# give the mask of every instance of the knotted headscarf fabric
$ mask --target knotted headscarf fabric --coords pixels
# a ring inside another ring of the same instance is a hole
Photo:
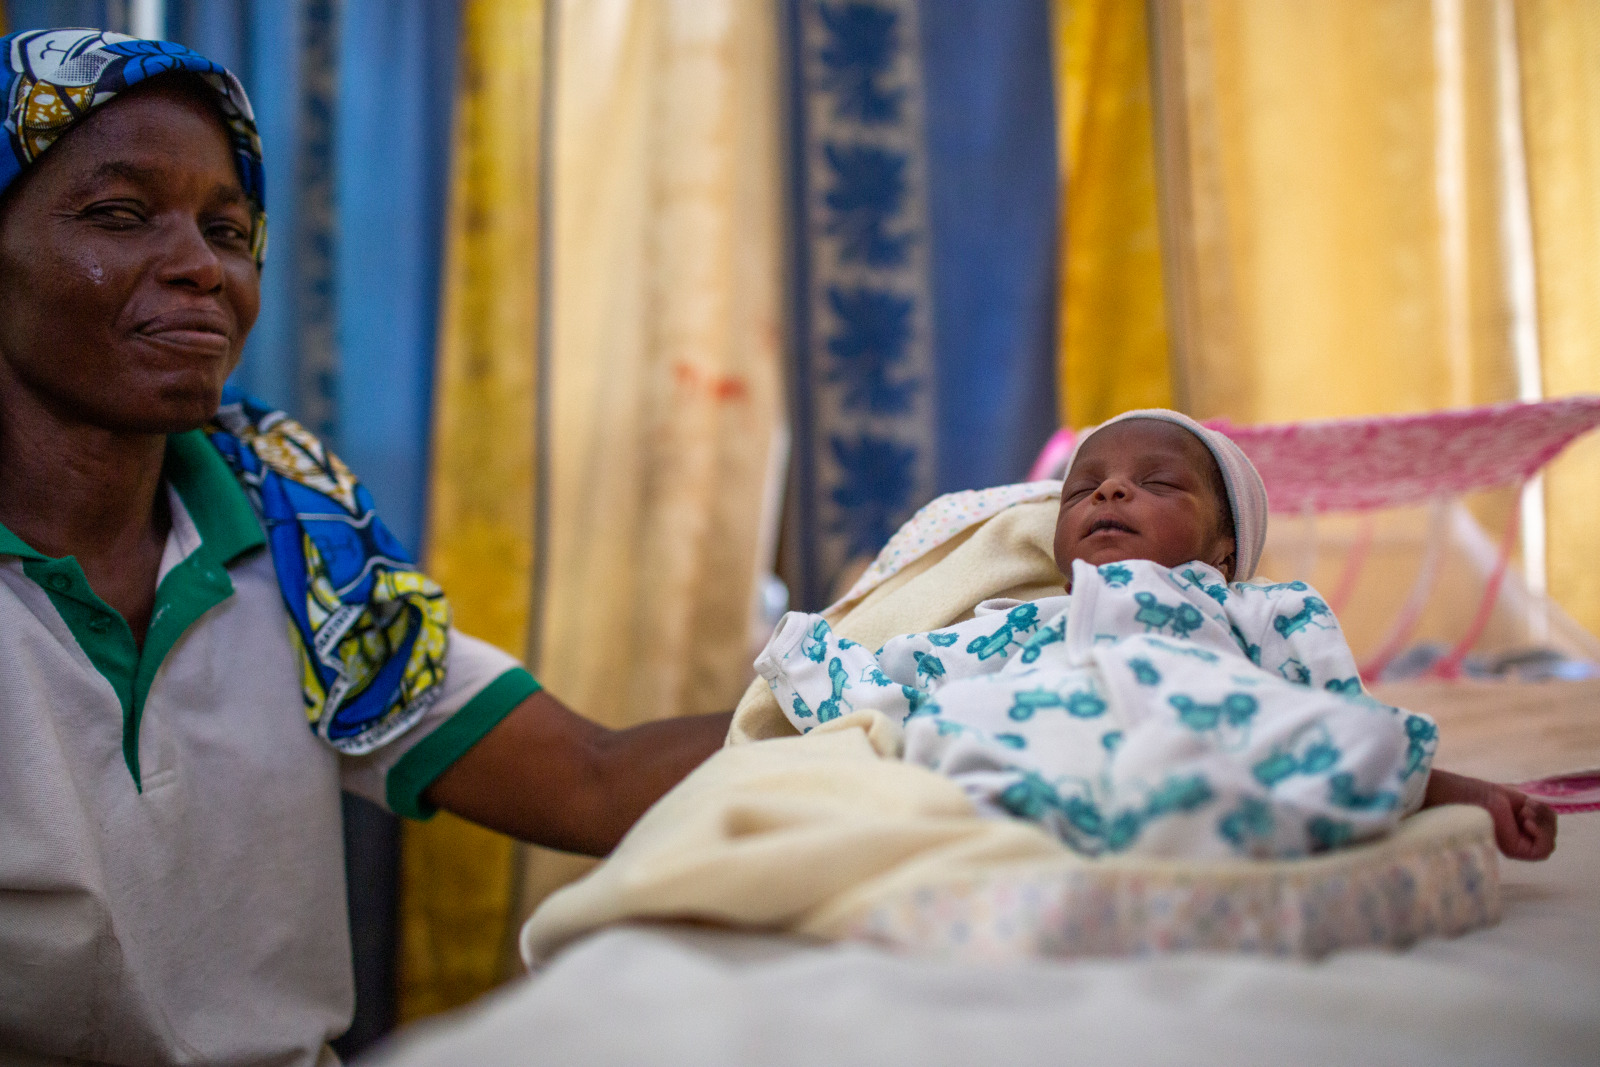
[[[405,550],[376,515],[369,492],[324,444],[296,421],[229,388],[207,434],[248,493],[265,529],[300,666],[305,710],[313,732],[337,749],[353,756],[372,751],[408,730],[438,698],[445,672],[451,609],[440,587],[412,564]]]
[[[234,160],[252,212],[251,251],[259,267],[265,260],[267,237],[262,149],[251,105],[239,80],[225,68],[180,45],[171,42],[147,40],[89,28],[20,31],[1,38],[0,89],[4,93],[6,146],[0,150],[0,194],[31,166],[69,129],[120,93],[149,78],[163,74],[186,73],[211,90],[226,125]]]

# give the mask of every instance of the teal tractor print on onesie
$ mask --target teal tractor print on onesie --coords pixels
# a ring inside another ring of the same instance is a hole
[[[1258,710],[1257,700],[1247,693],[1230,693],[1216,704],[1203,704],[1182,693],[1168,697],[1168,702],[1178,713],[1179,720],[1186,726],[1199,732],[1217,728],[1223,722],[1235,727],[1241,726],[1249,722]]]
[[[1259,645],[1250,643],[1236,623],[1230,624],[1233,637],[1241,650],[1251,662],[1257,666],[1261,665],[1261,649]]]
[[[1350,823],[1317,815],[1308,821],[1307,829],[1311,842],[1313,852],[1328,851],[1342,846],[1350,842],[1354,835],[1354,828]]]
[[[877,664],[871,664],[863,670],[860,680],[863,684],[881,687],[890,687],[895,683],[885,674]]]
[[[825,638],[832,632],[826,621],[819,619],[809,633],[802,641],[801,650],[804,655],[813,662],[821,664],[826,656]]]
[[[1293,615],[1279,615],[1274,618],[1273,625],[1279,635],[1286,638],[1299,631],[1313,625],[1320,629],[1327,629],[1331,624],[1320,621],[1325,617],[1331,619],[1332,613],[1327,604],[1317,597],[1308,596],[1304,600],[1299,611]]]
[[[1037,631],[1024,642],[1020,658],[1024,664],[1031,664],[1037,661],[1045,646],[1064,641],[1065,615],[1055,622]]]
[[[993,633],[975,638],[967,645],[966,651],[976,655],[980,661],[998,655],[1003,655],[1013,643],[1017,643],[1019,633],[1033,628],[1037,624],[1038,610],[1035,604],[1028,603],[1017,606],[1009,611],[1003,624]]]
[[[1218,583],[1208,583],[1204,574],[1191,567],[1179,573],[1178,577],[1187,581],[1192,587],[1196,588],[1219,604],[1226,604],[1228,594],[1226,586]]]
[[[907,701],[909,708],[907,718],[929,715],[936,715],[940,713],[940,707],[929,694],[906,685],[902,685],[901,690]]]
[[[1035,821],[1042,819],[1049,808],[1061,808],[1061,799],[1054,787],[1035,772],[1026,772],[1022,778],[1002,791],[998,799],[1000,804],[1015,816]]]
[[[1247,852],[1250,841],[1271,839],[1274,828],[1274,822],[1270,806],[1260,798],[1247,797],[1242,799],[1237,807],[1223,815],[1218,824],[1218,833],[1238,850]]]
[[[1107,708],[1106,702],[1098,695],[1089,691],[1076,691],[1065,696],[1047,688],[1040,687],[1035,689],[1018,691],[1014,696],[1014,702],[1008,712],[1010,718],[1016,721],[1028,721],[1039,711],[1047,709],[1060,709],[1077,718],[1093,718],[1104,714]]]
[[[1174,813],[1193,811],[1212,800],[1215,794],[1208,781],[1203,776],[1170,776],[1146,798],[1143,818],[1147,821]]]
[[[1298,685],[1310,685],[1312,678],[1311,672],[1308,667],[1296,658],[1291,657],[1279,666],[1278,671],[1285,680]]]
[[[1176,637],[1185,638],[1204,623],[1204,616],[1192,605],[1186,602],[1175,605],[1162,604],[1149,592],[1141,591],[1134,594],[1135,601],[1141,606],[1134,616],[1135,621],[1144,625],[1147,633],[1169,630]]]
[[[1407,716],[1405,727],[1408,742],[1406,766],[1401,776],[1402,780],[1408,779],[1414,774],[1421,770],[1438,736],[1436,724],[1421,716],[1412,714]]]
[[[1062,835],[1074,850],[1090,855],[1123,851],[1137,841],[1144,827],[1154,820],[1177,813],[1194,811],[1211,802],[1215,795],[1209,783],[1201,776],[1171,776],[1148,794],[1143,805],[1111,814],[1105,812],[1080,784],[1081,792],[1065,793],[1035,772],[1027,771],[1002,791],[998,799],[1001,806],[1017,817],[1041,822],[1052,812],[1058,813],[1064,825]]]
[[[1172,618],[1174,608],[1158,602],[1152,593],[1141,591],[1135,594],[1135,600],[1140,606],[1133,619],[1145,626],[1146,633],[1163,631]]]
[[[1161,681],[1161,674],[1149,660],[1141,658],[1131,658],[1127,662],[1134,675],[1136,683],[1143,686],[1152,686],[1159,685]]]
[[[1348,696],[1356,696],[1362,694],[1363,690],[1359,677],[1354,676],[1344,679],[1331,679],[1325,683],[1324,689],[1337,694]]]
[[[935,632],[928,635],[929,642],[936,647],[945,648],[949,647],[955,644],[959,638],[958,634],[951,632]]]
[[[1347,771],[1329,777],[1329,801],[1335,806],[1354,811],[1391,811],[1398,805],[1398,796],[1391,791],[1379,790],[1364,794],[1356,791],[1354,775]]]
[[[1099,576],[1110,588],[1123,588],[1133,580],[1133,573],[1129,568],[1117,563],[1102,565],[1097,568]]]
[[[1309,591],[1310,587],[1305,581],[1296,580],[1285,583],[1275,583],[1260,585],[1248,585],[1244,588],[1252,589],[1257,592],[1270,594],[1283,591],[1304,592]]]
[[[792,706],[793,714],[798,718],[808,718],[812,717],[813,713],[811,709],[800,695],[796,694],[794,697]]]
[[[925,678],[930,682],[944,677],[947,671],[941,659],[936,655],[918,650],[914,650],[912,654],[916,665],[916,675],[919,680]]]
[[[843,666],[840,658],[835,657],[828,662],[828,673],[832,687],[832,694],[830,698],[819,703],[815,711],[819,724],[841,717],[841,707],[848,711],[854,709],[842,696],[844,690],[850,687],[847,673]]]
[[[1279,749],[1256,763],[1251,769],[1254,778],[1269,789],[1295,774],[1310,775],[1318,774],[1333,768],[1341,757],[1341,752],[1324,736],[1315,740],[1297,756],[1290,751]]]
[[[1173,635],[1184,639],[1195,630],[1199,629],[1204,622],[1204,616],[1193,605],[1186,603],[1181,603],[1174,608],[1174,615],[1170,625]]]

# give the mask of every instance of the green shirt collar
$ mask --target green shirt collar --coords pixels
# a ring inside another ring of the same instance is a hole
[[[207,550],[219,562],[227,564],[246,552],[266,545],[265,538],[252,505],[229,466],[199,429],[168,437],[166,474],[190,515]]]
[[[213,558],[224,564],[230,563],[244,553],[264,545],[265,538],[250,501],[225,461],[199,429],[169,436],[166,461],[166,475],[193,520],[204,545]],[[25,543],[0,523],[0,555],[11,555],[26,560],[45,560],[49,558]]]
[[[0,555],[16,556],[26,560],[44,560],[49,558],[28,545],[2,524],[0,524]]]

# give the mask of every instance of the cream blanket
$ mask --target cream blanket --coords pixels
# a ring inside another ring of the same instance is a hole
[[[762,681],[755,681],[737,709],[728,744],[649,810],[607,860],[587,876],[550,896],[522,928],[523,959],[534,967],[564,943],[607,924],[636,919],[689,919],[796,933],[830,939],[859,934],[873,916],[887,914],[921,888],[973,884],[1015,870],[1037,879],[1041,865],[1062,876],[1097,868],[1031,824],[978,817],[958,785],[932,771],[899,761],[900,728],[878,713],[853,713],[798,737]],[[1033,599],[1060,592],[1063,580],[1053,563],[1054,499],[1014,505],[945,541],[859,597],[829,609],[835,632],[873,648],[897,634],[940,627],[970,616],[978,602],[999,596]],[[1430,924],[1431,931],[1457,930],[1493,915],[1498,899],[1472,900],[1471,918]],[[1487,819],[1467,819],[1466,834],[1475,840],[1486,833]],[[1361,849],[1342,854],[1360,863]]]

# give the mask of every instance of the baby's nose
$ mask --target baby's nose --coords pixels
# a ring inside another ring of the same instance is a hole
[[[1118,478],[1104,480],[1097,489],[1095,494],[1096,498],[1109,500],[1127,497],[1129,492],[1128,484],[1125,480]]]

